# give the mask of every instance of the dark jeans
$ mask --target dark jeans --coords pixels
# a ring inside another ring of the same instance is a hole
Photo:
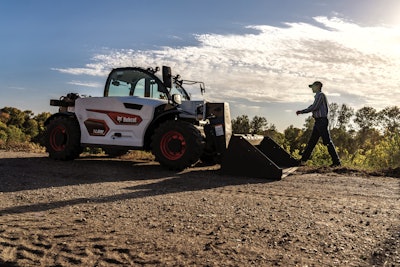
[[[330,134],[328,128],[328,119],[326,118],[316,118],[312,133],[310,139],[304,152],[302,156],[302,161],[307,161],[310,157],[312,152],[320,137],[322,137],[323,143],[323,144],[327,146],[328,150],[329,153],[332,159],[333,164],[340,164],[340,160],[337,153],[333,143],[331,139]]]

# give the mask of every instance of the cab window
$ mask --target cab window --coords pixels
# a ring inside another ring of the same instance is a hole
[[[130,84],[124,81],[116,80],[112,80],[109,86],[108,96],[128,96],[130,91]]]
[[[121,71],[117,71],[111,75],[110,83],[108,89],[108,96],[134,96],[152,98],[163,99],[167,99],[167,96],[165,92],[162,92],[162,89],[154,78],[147,74],[139,71],[133,70],[125,70]]]
[[[176,94],[178,94],[182,96],[182,100],[190,100],[190,97],[185,91],[178,87],[174,85],[171,89],[170,92],[171,95]]]

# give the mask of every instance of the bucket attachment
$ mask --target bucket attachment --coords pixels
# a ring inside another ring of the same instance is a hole
[[[243,176],[259,178],[264,178],[274,180],[279,180],[297,169],[299,162],[291,156],[273,140],[267,136],[253,135],[238,135],[236,134],[231,137],[228,147],[223,156],[221,167],[222,172],[228,174],[238,176]]]

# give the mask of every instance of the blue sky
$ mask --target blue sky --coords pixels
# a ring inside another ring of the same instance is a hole
[[[233,117],[244,114],[250,117],[263,116],[281,131],[290,125],[302,127],[306,116],[296,116],[294,111],[307,107],[313,101],[313,95],[307,85],[317,79],[322,81],[330,102],[344,103],[358,109],[366,105],[381,109],[387,106],[399,105],[400,92],[400,0],[249,0],[243,1],[213,0],[191,1],[187,0],[155,1],[98,1],[5,0],[0,2],[0,33],[1,39],[0,62],[0,107],[10,106],[39,113],[45,111],[55,112],[56,108],[48,106],[49,100],[71,92],[94,96],[101,95],[106,77],[111,68],[130,65],[147,67],[169,65],[184,78],[204,81],[206,85],[206,100],[230,102]],[[197,88],[189,88],[194,97],[199,97]]]

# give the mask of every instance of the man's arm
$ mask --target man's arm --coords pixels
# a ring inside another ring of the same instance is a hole
[[[312,105],[311,105],[307,108],[302,110],[296,111],[296,113],[297,115],[305,113],[308,113],[317,110],[323,102],[323,95],[322,93],[318,93],[320,94],[316,95],[315,99]]]

